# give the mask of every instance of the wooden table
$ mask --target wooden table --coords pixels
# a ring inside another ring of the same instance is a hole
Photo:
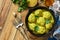
[[[1,30],[0,35],[0,40],[24,40],[24,39],[20,32],[19,33],[19,29],[18,31],[13,24],[13,20],[15,19],[13,15],[13,13],[17,11],[18,7],[18,6],[13,4],[11,1],[12,0],[0,0],[0,15],[2,12],[2,18],[3,18],[0,22],[2,26],[0,26],[1,29],[0,32]],[[47,37],[49,36],[43,37],[37,37],[33,36],[28,32],[26,33],[30,35],[27,36],[30,36],[34,38],[35,39],[28,39],[30,40],[47,40]],[[27,13],[28,13],[28,9],[21,13],[22,15],[22,21],[25,22],[25,18]],[[2,22],[1,23],[1,21],[2,21]],[[38,39],[36,39],[36,38],[37,38]]]

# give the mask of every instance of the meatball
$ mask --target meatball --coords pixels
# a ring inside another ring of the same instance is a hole
[[[28,18],[28,21],[31,22],[35,22],[35,15],[32,13],[31,13]]]
[[[51,13],[47,11],[45,11],[44,13],[43,11],[43,16],[44,18],[49,19],[51,15]]]
[[[45,19],[43,17],[39,17],[37,20],[37,24],[42,25],[46,24],[45,23]]]
[[[34,30],[34,29],[36,25],[35,23],[28,23],[29,27],[29,29]]]
[[[39,31],[38,29],[37,33],[42,34],[44,34],[46,31],[45,27],[39,26]]]
[[[54,23],[54,18],[52,16],[51,21],[51,23]]]
[[[45,25],[46,27],[46,29],[51,29],[52,28],[52,24],[50,23]]]
[[[42,16],[42,11],[43,10],[39,9],[35,11],[35,15],[38,16]]]

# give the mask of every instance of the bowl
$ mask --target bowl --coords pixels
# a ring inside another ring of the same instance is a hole
[[[55,28],[56,21],[55,16],[55,12],[54,14],[53,10],[50,9],[42,6],[37,6],[39,7],[36,7],[29,9],[29,11],[25,19],[25,23],[28,30],[31,34],[39,37],[48,35],[49,34],[54,32]],[[31,13],[36,10],[38,9],[43,9],[50,12],[54,19],[54,23],[52,29],[51,27],[51,31],[50,29],[48,33],[41,34],[37,34],[33,33],[33,31],[29,29],[28,24],[28,18]]]

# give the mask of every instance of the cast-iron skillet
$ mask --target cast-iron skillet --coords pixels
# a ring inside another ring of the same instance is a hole
[[[27,28],[29,32],[33,35],[40,37],[48,34],[53,33],[54,29],[55,29],[55,25],[56,21],[54,12],[52,10],[45,7],[40,6],[38,7],[34,7],[36,8],[29,9],[29,11],[26,17],[25,22]],[[53,25],[52,29],[47,33],[40,35],[42,34],[34,34],[32,30],[29,29],[28,24],[28,18],[31,13],[36,10],[38,9],[43,9],[48,11],[52,13],[50,14],[52,14],[54,18],[54,22],[55,22]]]

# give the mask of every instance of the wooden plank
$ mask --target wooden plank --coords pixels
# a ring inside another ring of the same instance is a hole
[[[8,14],[11,4],[11,1],[9,0],[5,0],[6,2],[1,13],[0,18],[0,29],[4,28],[2,27]]]
[[[0,0],[0,20],[1,20],[1,14],[3,13],[1,13],[5,3],[5,0]],[[0,27],[0,32],[1,32],[2,28],[1,24]],[[1,22],[1,21],[0,21],[0,22]],[[1,33],[0,33],[0,34],[1,34]]]
[[[24,39],[20,32],[18,31],[20,30],[18,30],[15,36],[14,40],[24,40]]]
[[[18,31],[20,30],[18,30],[14,38],[14,40],[24,40],[24,39],[20,32]],[[24,22],[24,19],[28,11],[29,10],[24,10],[26,11],[19,13],[22,15],[23,19]]]
[[[14,10],[14,6],[10,6],[12,7],[9,12],[10,12],[8,16],[5,24],[0,37],[1,40],[8,40],[8,38],[11,32],[12,27],[13,27],[11,22],[13,22],[10,20],[14,20],[11,18],[13,18],[12,13],[13,11],[11,10]],[[7,30],[8,30],[8,31],[7,32]]]
[[[0,16],[1,14],[1,13],[5,4],[6,0],[0,0]]]
[[[13,14],[17,9],[18,7],[13,4],[9,13],[12,14],[13,17],[11,17],[12,21],[11,20],[12,26],[12,28],[10,34],[8,32],[9,35],[8,40],[13,40],[15,36],[17,30],[13,24],[13,20],[15,19],[13,15]],[[11,25],[11,24],[10,23],[10,25]]]
[[[9,12],[9,15],[8,16],[5,24],[0,37],[0,40],[13,40],[16,32],[17,31],[15,27],[13,26],[13,22],[12,22],[14,19],[13,12],[15,12],[16,11],[18,7],[13,5],[13,3]],[[19,39],[21,37],[20,35]],[[7,30],[8,30],[8,31],[7,32]],[[20,33],[19,32],[19,34],[20,34]]]
[[[12,26],[11,33],[10,32],[8,40],[13,40],[16,34],[17,30],[14,26]]]

